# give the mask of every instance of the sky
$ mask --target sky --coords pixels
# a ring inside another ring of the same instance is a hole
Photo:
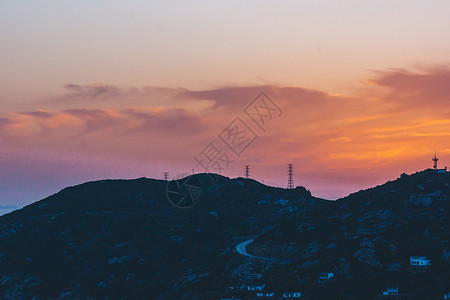
[[[294,184],[304,186],[316,196],[333,199],[397,178],[402,173],[412,173],[432,167],[431,157],[437,152],[440,168],[450,164],[450,20],[450,2],[446,0],[416,1],[330,1],[251,1],[84,1],[18,1],[2,0],[0,4],[0,205],[24,206],[54,193],[65,187],[92,180],[147,177],[161,179],[165,171],[174,179],[187,174],[209,171],[232,177],[244,176],[244,165],[250,165],[251,177],[268,185],[287,187],[287,164],[294,164]]]

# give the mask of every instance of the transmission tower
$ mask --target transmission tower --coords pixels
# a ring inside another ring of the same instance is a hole
[[[170,180],[169,179],[169,172],[164,172],[163,175],[163,179],[166,181]]]
[[[245,171],[244,176],[247,180],[248,179],[250,178],[250,167],[249,165],[245,165]]]
[[[294,189],[293,174],[293,164],[288,164],[288,181],[287,188],[290,189]]]
[[[432,160],[434,163],[433,167],[436,171],[438,168],[438,162],[439,158],[437,158],[436,153],[435,154],[434,158],[432,158]]]

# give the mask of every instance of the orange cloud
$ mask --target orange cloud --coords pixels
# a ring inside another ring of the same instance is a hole
[[[240,157],[233,157],[234,165],[224,173],[233,176],[240,175],[242,164],[252,164],[263,179],[284,183],[284,169],[275,177],[273,172],[289,162],[295,162],[302,184],[320,193],[320,183],[348,186],[347,190],[365,186],[369,180],[381,181],[397,175],[399,171],[417,170],[429,166],[428,156],[435,151],[443,153],[442,161],[449,160],[448,144],[450,113],[447,103],[450,99],[450,73],[448,69],[440,68],[421,73],[414,73],[403,70],[392,70],[378,73],[366,90],[358,90],[345,96],[325,93],[298,87],[283,87],[271,85],[221,88],[199,91],[151,87],[129,88],[100,84],[85,86],[71,84],[64,86],[67,92],[56,99],[51,99],[56,106],[49,105],[47,109],[24,112],[9,113],[0,118],[0,131],[3,146],[30,151],[47,151],[94,157],[109,157],[116,160],[171,165],[173,169],[198,169],[192,158],[211,141],[217,139],[220,132],[238,115],[258,134],[258,140]],[[243,112],[244,107],[253,100],[260,91],[265,91],[283,111],[282,116],[269,122],[266,132],[259,130]]]

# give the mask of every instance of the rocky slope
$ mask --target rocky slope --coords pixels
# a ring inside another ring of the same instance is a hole
[[[192,177],[197,182],[198,204],[191,208],[177,209],[167,198],[167,182],[143,178],[134,180],[104,180],[71,187],[22,209],[0,217],[0,298],[5,299],[58,299],[100,298],[119,299],[214,299],[229,298],[254,299],[257,293],[247,291],[246,285],[265,285],[264,292],[275,293],[274,299],[281,297],[283,292],[300,291],[304,299],[377,299],[388,286],[398,286],[401,297],[412,299],[441,299],[443,294],[450,291],[450,251],[448,226],[450,175],[429,170],[409,176],[405,175],[392,182],[333,201],[314,198],[306,189],[299,187],[293,190],[268,187],[249,179],[231,179],[217,175],[200,174]],[[417,255],[431,258],[432,266],[412,269],[408,257]],[[236,245],[254,238],[245,250],[259,259],[237,254]],[[334,272],[334,278],[320,285],[318,278],[320,272]]]

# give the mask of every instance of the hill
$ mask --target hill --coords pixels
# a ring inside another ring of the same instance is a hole
[[[105,180],[87,183],[64,189],[58,193],[0,218],[0,297],[4,299],[47,299],[101,298],[118,299],[214,299],[229,298],[254,299],[257,292],[247,290],[248,285],[265,285],[264,292],[279,297],[285,292],[300,291],[305,299],[377,299],[388,286],[398,286],[401,296],[411,299],[441,299],[444,293],[450,291],[450,251],[448,225],[450,174],[428,170],[411,175],[403,175],[395,181],[333,201],[315,198],[303,186],[291,190],[269,187],[250,179],[232,179],[212,174],[199,174],[172,183],[144,178],[132,180]],[[410,266],[410,256],[428,256],[432,266],[416,268]],[[334,276],[324,284],[318,282],[320,272],[332,272]],[[183,198],[171,192],[175,188],[188,197]],[[189,199],[199,203],[189,209]]]

